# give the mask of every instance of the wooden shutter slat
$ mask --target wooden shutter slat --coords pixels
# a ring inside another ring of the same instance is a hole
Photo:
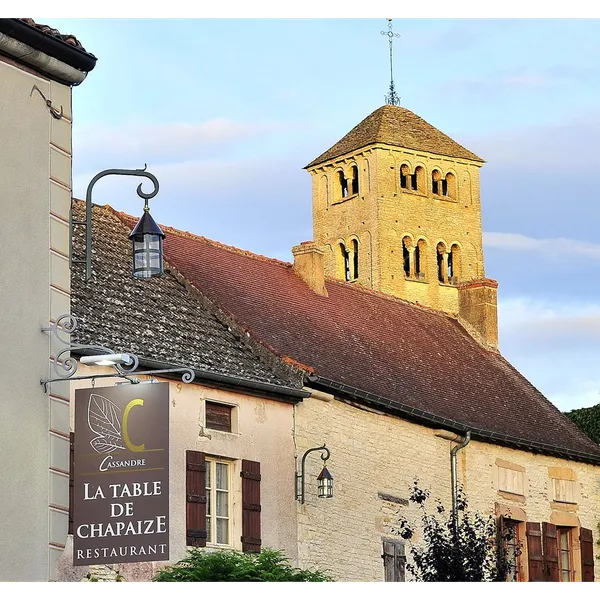
[[[545,581],[559,582],[558,548],[558,542],[556,525],[545,522],[542,525],[543,551],[543,563],[544,567]]]
[[[582,582],[594,582],[594,552],[593,535],[592,530],[584,528],[580,528],[580,535],[581,556],[582,564]]]
[[[260,552],[262,543],[261,536],[261,509],[260,486],[261,485],[260,466],[259,462],[244,459],[242,462],[240,475],[242,478],[242,550],[245,552]]]
[[[206,546],[207,531],[206,524],[206,466],[205,453],[197,451],[189,450],[186,453],[186,544],[190,546],[202,547]]]
[[[542,547],[542,532],[540,523],[528,522],[526,525],[526,534],[528,554],[529,577],[529,581],[533,582],[538,581],[545,581]]]
[[[205,403],[205,420],[207,428],[229,432],[231,432],[231,424],[232,406],[224,405],[208,402]]]

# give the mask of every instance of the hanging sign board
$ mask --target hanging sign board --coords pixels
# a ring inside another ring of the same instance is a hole
[[[90,565],[169,560],[169,383],[151,383],[76,390],[75,406],[73,517],[73,565]]]

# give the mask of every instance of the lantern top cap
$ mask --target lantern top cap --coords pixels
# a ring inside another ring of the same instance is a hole
[[[326,466],[324,466],[317,478],[319,480],[333,480],[333,477],[328,470]]]
[[[139,235],[147,235],[145,234],[157,235],[164,239],[166,236],[155,221],[148,210],[144,210],[144,213],[129,236],[129,240]]]

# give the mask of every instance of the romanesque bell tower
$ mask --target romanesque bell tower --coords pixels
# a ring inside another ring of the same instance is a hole
[[[314,242],[324,251],[325,275],[351,282],[453,314],[459,314],[459,290],[469,284],[491,282],[484,278],[479,180],[479,169],[484,161],[412,112],[399,106],[388,104],[377,109],[340,140],[306,167],[312,177]]]

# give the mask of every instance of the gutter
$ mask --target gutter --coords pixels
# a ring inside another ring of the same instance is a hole
[[[86,77],[88,72],[93,70],[97,61],[96,57],[78,48],[51,36],[17,19],[0,19],[0,52],[35,68],[58,82],[68,85],[79,85]]]
[[[398,401],[393,401],[381,396],[316,375],[310,375],[308,378],[310,382],[355,398],[384,409],[390,414],[398,415],[414,422],[428,426],[435,425],[462,435],[468,431],[472,433],[470,438],[552,456],[574,460],[590,464],[600,465],[600,454],[594,454],[572,450],[550,444],[532,441],[471,426],[454,420],[441,417],[429,412],[409,406]]]
[[[282,401],[292,403],[297,403],[310,396],[310,392],[304,390],[276,384],[272,384],[264,382],[258,382],[253,380],[196,369],[182,365],[142,358],[139,358],[139,366],[157,370],[164,369],[174,368],[182,366],[189,368],[194,372],[196,379],[213,384],[217,383],[230,388],[241,388],[254,392],[254,395],[262,394],[268,394],[276,396]],[[94,355],[96,352],[83,350],[78,353],[75,348],[71,353],[78,356],[89,355]],[[161,374],[161,377],[169,378],[169,374]],[[135,376],[135,372],[131,372],[131,376]]]
[[[467,431],[462,442],[453,447],[450,452],[451,472],[452,507],[452,518],[456,531],[456,527],[458,523],[458,513],[457,509],[458,487],[457,460],[457,452],[468,445],[471,439],[471,432]]]

